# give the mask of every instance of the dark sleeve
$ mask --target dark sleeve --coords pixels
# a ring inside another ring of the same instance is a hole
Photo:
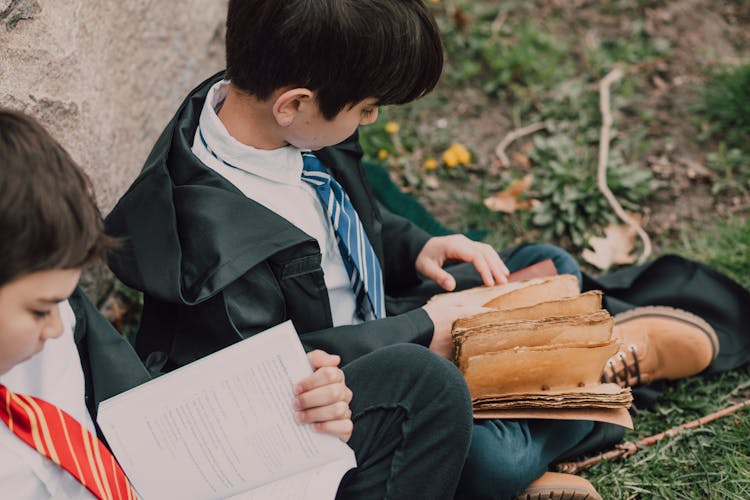
[[[414,286],[420,281],[415,268],[416,258],[426,243],[432,236],[405,218],[391,212],[378,202],[378,206],[382,219],[382,240],[384,256],[384,276],[387,292],[390,293]]]
[[[340,355],[344,364],[382,347],[400,343],[412,343],[428,346],[432,338],[434,326],[426,312],[420,308],[399,315],[355,325],[348,325],[307,331],[312,320],[306,317],[296,317],[288,318],[284,300],[278,289],[254,276],[253,279],[241,279],[231,284],[223,293],[224,307],[231,323],[241,337],[249,337],[289,319],[293,321],[306,351],[320,349],[332,354]]]
[[[382,347],[402,343],[411,343],[428,346],[432,338],[434,326],[428,315],[421,307],[407,313],[378,320],[369,321],[356,325],[350,325],[335,327],[306,333],[299,335],[306,351],[320,349],[329,353],[340,355],[344,364]]]
[[[76,317],[74,337],[84,373],[86,388],[86,403],[90,413],[95,418],[98,405],[101,401],[148,381],[151,377],[130,345],[99,312],[84,293],[79,289],[68,299]]]

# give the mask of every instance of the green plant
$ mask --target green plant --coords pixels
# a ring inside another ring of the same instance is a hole
[[[446,54],[446,65],[445,78],[452,86],[471,83],[479,87],[490,96],[533,99],[539,94],[549,91],[555,84],[573,74],[573,68],[568,56],[569,51],[565,45],[525,18],[513,19],[503,23],[496,22],[500,17],[506,14],[508,7],[495,5],[485,6],[466,3],[456,9],[453,18],[445,19],[441,24]]]
[[[571,73],[570,64],[566,59],[567,48],[530,23],[525,21],[507,35],[495,40],[490,39],[481,47],[480,56],[486,70],[485,78],[482,87],[484,91],[491,95],[507,92],[513,95],[521,96],[546,90]]]
[[[540,202],[530,213],[530,223],[542,229],[542,240],[555,241],[566,236],[577,247],[582,248],[590,231],[615,220],[614,213],[597,187],[595,165],[589,149],[575,143],[565,135],[554,135],[547,137],[536,137],[531,157],[534,164],[534,190]],[[610,155],[608,174],[608,185],[625,209],[638,210],[641,202],[654,192],[658,185],[650,171],[624,163],[617,150],[613,150]]]
[[[670,50],[669,42],[662,38],[651,36],[646,29],[642,16],[638,19],[634,19],[630,24],[630,31],[629,36],[622,36],[607,38],[602,40],[599,50],[600,61],[608,65],[619,62],[635,63],[654,58],[665,56]]]
[[[714,74],[706,84],[702,92],[702,101],[699,106],[699,110],[707,122],[707,137],[719,140],[726,143],[727,147],[740,149],[750,154],[750,63],[738,67],[724,69]]]
[[[718,173],[712,185],[712,194],[717,195],[729,191],[729,192],[750,189],[750,154],[746,154],[739,148],[728,148],[725,142],[720,142],[716,152],[707,153],[707,166]]]

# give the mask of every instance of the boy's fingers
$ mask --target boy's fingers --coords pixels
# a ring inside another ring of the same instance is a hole
[[[295,396],[316,388],[331,384],[344,383],[345,379],[344,372],[336,367],[320,367],[313,374],[301,380],[295,384],[294,389]]]
[[[331,384],[304,392],[296,396],[293,402],[294,410],[305,410],[318,407],[322,407],[340,402],[348,404],[351,400],[353,395],[351,390],[342,382],[337,384]]]
[[[455,280],[452,275],[443,269],[438,263],[433,260],[429,260],[424,262],[420,273],[427,279],[431,279],[438,283],[441,287],[447,291],[452,291],[456,285]]]
[[[295,411],[295,420],[299,423],[324,423],[329,421],[350,419],[352,413],[347,403],[341,401],[334,404],[309,409],[301,411]]]
[[[327,353],[321,350],[313,350],[307,354],[308,360],[312,366],[314,371],[321,367],[328,366],[338,366],[340,363],[340,356]]]
[[[491,286],[495,284],[495,280],[492,272],[489,265],[486,260],[482,253],[472,255],[470,261],[474,266],[481,277],[483,282],[487,286]]]
[[[482,249],[491,272],[496,282],[501,283],[506,283],[508,279],[509,270],[495,250],[490,245],[484,245]]]
[[[350,439],[353,431],[353,423],[351,419],[347,419],[343,420],[337,420],[312,424],[313,431],[329,434],[338,437],[341,441],[346,442]]]

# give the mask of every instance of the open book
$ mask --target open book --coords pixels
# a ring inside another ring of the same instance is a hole
[[[618,351],[618,342],[612,337],[613,319],[602,307],[602,293],[594,290],[580,295],[577,277],[570,275],[541,276],[537,274],[528,279],[490,287],[477,287],[452,294],[454,298],[459,294],[467,303],[484,306],[492,311],[457,320],[452,331],[455,348],[454,360],[463,373],[471,394],[475,418],[547,418],[601,420],[632,428],[632,423],[627,412],[632,400],[631,389],[600,382],[603,367]],[[441,294],[431,299],[439,301],[450,294]]]
[[[309,426],[295,423],[293,405],[293,383],[313,373],[291,321],[286,322],[101,403],[97,420],[116,457],[139,495],[145,500],[170,498],[195,499],[233,498],[242,499],[334,499],[342,475],[356,465],[353,450],[334,436],[313,432]]]

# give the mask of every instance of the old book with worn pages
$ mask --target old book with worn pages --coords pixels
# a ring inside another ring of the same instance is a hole
[[[599,382],[606,362],[618,351],[619,346],[612,336],[613,321],[609,313],[601,307],[602,297],[600,292],[579,293],[578,280],[572,274],[534,278],[492,287],[481,287],[460,292],[470,303],[480,303],[493,311],[455,321],[453,329],[456,363],[464,375],[471,393],[476,418],[547,418],[603,420],[632,428],[632,422],[627,411],[633,401],[630,389]]]
[[[500,309],[474,316],[459,319],[454,324],[454,331],[459,331],[474,327],[514,320],[533,320],[541,318],[547,318],[571,316],[599,311],[602,307],[602,291],[589,291],[574,297],[543,302],[530,306],[507,309]]]
[[[505,350],[523,346],[529,347],[542,346],[553,347],[566,344],[596,344],[608,341],[611,336],[613,320],[607,311],[600,310],[595,312],[573,316],[555,317],[544,317],[540,319],[514,320],[475,326],[467,329],[455,329],[453,335],[456,350],[455,355],[459,367],[464,367],[469,357],[492,352]]]

